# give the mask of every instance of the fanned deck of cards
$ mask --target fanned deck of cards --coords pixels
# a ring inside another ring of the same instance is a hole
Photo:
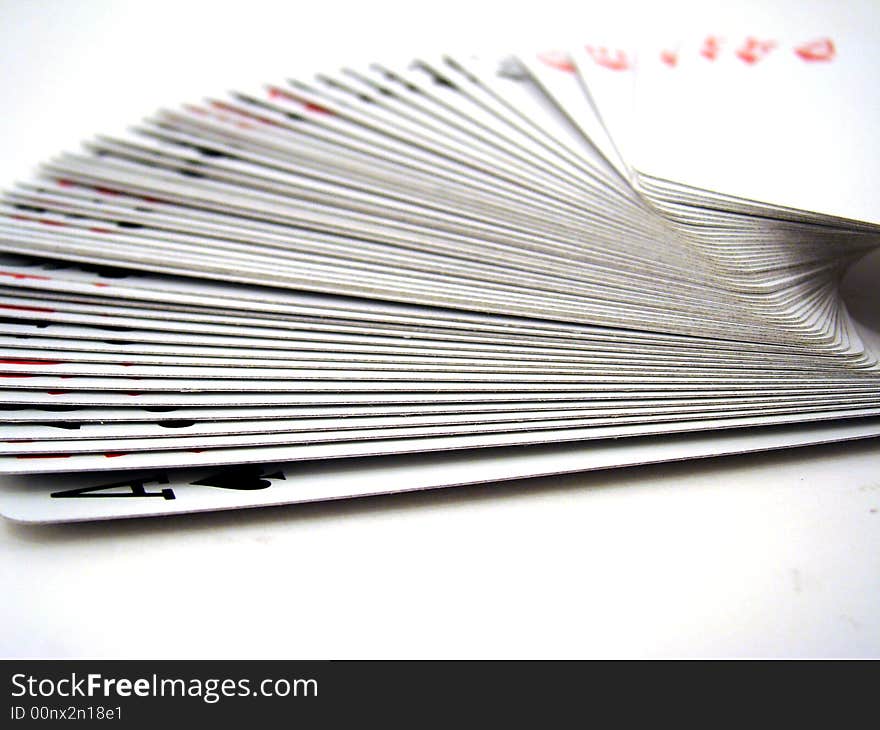
[[[693,44],[637,50],[590,46],[552,53],[518,53],[502,59],[438,56],[397,64],[372,63],[297,77],[155,113],[123,136],[96,136],[78,153],[60,155],[41,167],[38,177],[5,193],[0,210],[0,407],[5,415],[0,442],[0,512],[16,520],[44,522],[155,515],[314,501],[841,441],[880,436],[880,372],[872,345],[842,304],[837,287],[845,270],[880,244],[876,110],[865,109],[864,89],[877,89],[859,62],[861,49],[824,39],[795,42],[710,37]]]

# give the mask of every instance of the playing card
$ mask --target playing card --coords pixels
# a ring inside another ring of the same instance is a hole
[[[626,440],[586,444],[567,444],[446,452],[414,456],[393,456],[282,464],[258,464],[224,468],[119,473],[112,475],[39,476],[37,480],[6,476],[0,487],[0,514],[18,521],[35,523],[168,515],[192,512],[275,505],[472,484],[663,461],[743,453],[872,437],[878,435],[877,422],[862,422],[819,424],[810,427],[734,430],[719,433]]]

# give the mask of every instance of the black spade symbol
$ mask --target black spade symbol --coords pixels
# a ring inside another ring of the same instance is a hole
[[[271,485],[270,479],[285,479],[283,472],[279,471],[264,475],[260,467],[253,465],[245,465],[226,469],[191,483],[197,485],[244,491],[265,489]]]

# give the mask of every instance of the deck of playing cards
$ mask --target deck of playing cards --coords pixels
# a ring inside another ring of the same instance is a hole
[[[0,513],[19,521],[48,522],[143,516],[302,502],[814,444],[880,435],[880,372],[871,333],[852,320],[838,293],[843,272],[880,245],[876,82],[858,47],[831,39],[710,38],[636,50],[597,45],[496,58],[441,56],[333,69],[156,112],[121,136],[99,136],[43,165],[37,177],[4,193],[0,207],[0,403],[4,416],[0,446]]]

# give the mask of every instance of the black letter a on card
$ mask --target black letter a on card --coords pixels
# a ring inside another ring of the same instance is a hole
[[[175,499],[175,494],[171,488],[164,488],[159,491],[149,491],[145,490],[145,484],[169,484],[167,476],[164,475],[148,479],[136,479],[110,484],[91,487],[84,487],[50,493],[50,497],[55,498],[119,498],[142,497],[162,497],[167,500]],[[129,491],[118,491],[124,489]]]

